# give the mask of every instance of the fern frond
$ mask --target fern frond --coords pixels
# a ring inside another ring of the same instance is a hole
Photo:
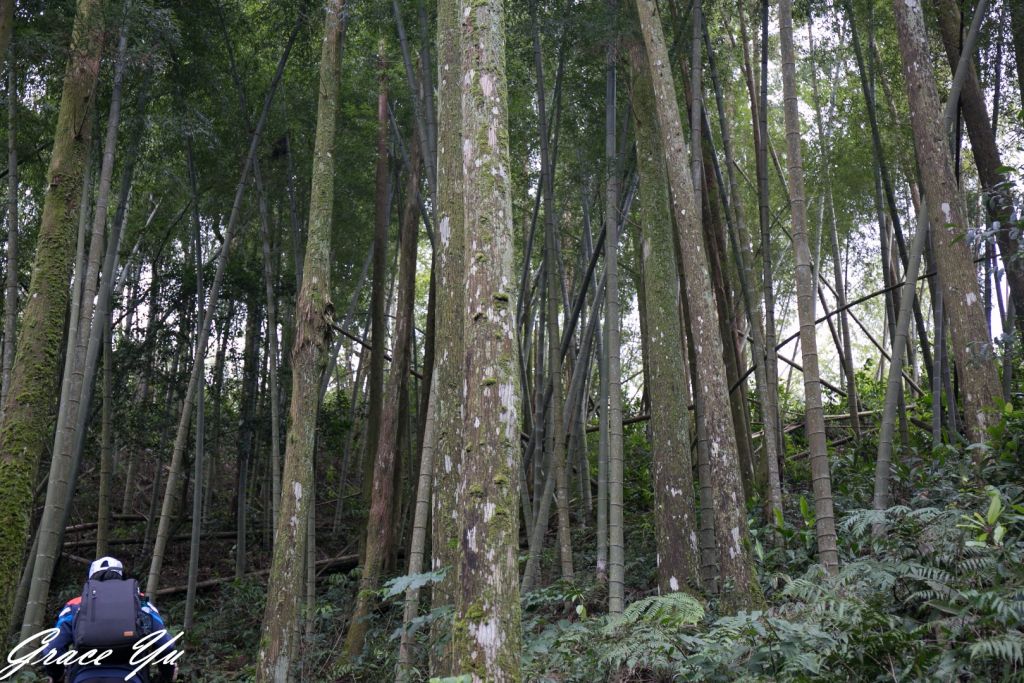
[[[1024,665],[1024,635],[1019,631],[1013,630],[1001,635],[980,640],[971,645],[969,650],[972,661],[979,658],[1000,660],[1013,665]]]

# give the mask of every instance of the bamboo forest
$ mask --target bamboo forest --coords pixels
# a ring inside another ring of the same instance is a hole
[[[0,681],[82,683],[199,681],[443,683],[745,681],[1024,681],[1024,0],[0,0],[0,140],[7,140],[0,217]]]

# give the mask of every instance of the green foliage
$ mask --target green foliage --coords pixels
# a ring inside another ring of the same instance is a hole
[[[537,680],[662,680],[723,681],[944,680],[971,678],[1015,681],[1024,669],[1021,625],[1024,621],[1024,519],[1020,514],[1021,488],[1010,484],[980,489],[954,485],[932,489],[943,498],[934,505],[896,506],[885,511],[853,510],[842,517],[838,532],[845,561],[838,576],[829,577],[803,553],[792,552],[807,540],[784,518],[770,530],[755,529],[755,542],[764,542],[762,565],[777,569],[762,575],[772,605],[764,611],[715,618],[713,607],[706,619],[700,602],[684,594],[642,598],[631,603],[623,615],[549,623],[526,640],[525,669]],[[813,509],[795,502],[797,519],[812,533]],[[986,543],[975,539],[976,523],[985,525]],[[993,529],[1004,528],[997,544]]]

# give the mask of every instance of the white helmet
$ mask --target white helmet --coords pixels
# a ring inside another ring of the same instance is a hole
[[[89,570],[88,578],[92,578],[94,574],[107,570],[116,571],[119,575],[123,575],[123,564],[118,560],[110,556],[106,556],[98,559],[91,563]]]

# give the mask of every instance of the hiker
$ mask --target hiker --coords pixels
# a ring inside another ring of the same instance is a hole
[[[78,653],[70,667],[55,663],[46,665],[45,669],[51,683],[62,681],[69,683],[151,683],[147,653],[161,652],[156,658],[159,683],[169,683],[176,679],[177,665],[164,663],[166,656],[175,653],[174,639],[169,635],[158,611],[139,590],[137,581],[124,576],[123,563],[112,557],[102,557],[92,563],[81,595],[68,601],[60,612],[55,627],[60,631],[43,651],[44,656],[55,652],[51,660],[72,650]],[[84,657],[84,653],[91,650],[110,653],[105,656]]]

